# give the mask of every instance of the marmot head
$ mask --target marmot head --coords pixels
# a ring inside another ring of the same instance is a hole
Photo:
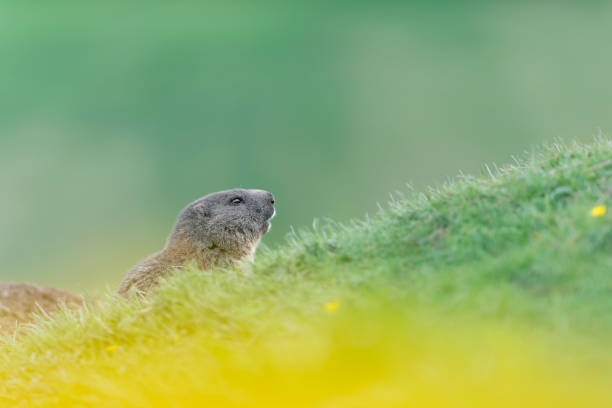
[[[238,259],[252,253],[263,235],[270,230],[270,219],[275,215],[274,196],[269,192],[263,190],[245,189],[232,189],[207,195],[193,202],[182,210],[168,242],[169,246],[176,242],[182,244],[189,243],[199,250],[208,250],[226,253],[229,257]]]

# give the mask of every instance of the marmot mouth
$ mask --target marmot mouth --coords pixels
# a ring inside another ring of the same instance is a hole
[[[266,220],[265,224],[265,228],[264,233],[265,233],[269,232],[271,228],[271,224],[270,220],[271,220],[275,217],[276,213],[276,210],[273,206],[273,211],[270,217]]]
[[[273,206],[273,211],[272,213],[267,220],[268,221],[274,218],[276,214],[276,211],[274,207]]]

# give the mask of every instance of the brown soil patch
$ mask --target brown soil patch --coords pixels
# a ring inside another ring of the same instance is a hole
[[[30,321],[33,313],[40,313],[39,306],[46,312],[49,313],[56,311],[60,303],[64,303],[69,307],[80,307],[83,303],[83,299],[79,296],[74,295],[64,291],[50,287],[42,287],[26,283],[0,283],[0,335],[12,333],[18,324]]]

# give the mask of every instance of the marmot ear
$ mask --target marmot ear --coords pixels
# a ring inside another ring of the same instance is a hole
[[[207,210],[206,209],[202,203],[200,203],[194,206],[194,210],[199,214],[205,217],[209,217],[209,211]]]

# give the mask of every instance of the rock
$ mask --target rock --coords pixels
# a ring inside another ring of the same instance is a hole
[[[57,310],[61,302],[65,303],[69,307],[74,308],[82,306],[83,302],[83,298],[79,296],[48,286],[43,287],[27,283],[0,283],[0,335],[9,334],[14,331],[18,324],[32,321],[32,313],[40,313],[39,305],[46,313],[51,313]]]

